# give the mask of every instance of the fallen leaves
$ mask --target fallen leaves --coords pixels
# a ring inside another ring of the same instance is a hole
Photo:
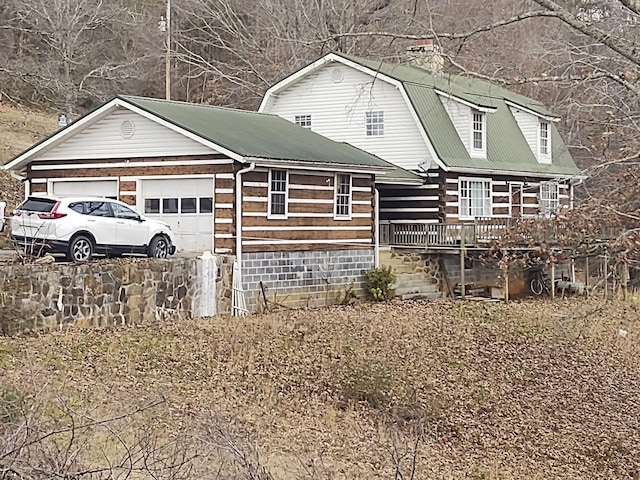
[[[532,301],[492,304],[455,301],[378,303],[284,312],[241,318],[220,317],[124,328],[0,340],[0,363],[5,366],[5,382],[35,391],[46,384],[66,395],[106,408],[105,396],[114,410],[160,394],[174,406],[171,422],[190,422],[212,411],[243,423],[266,457],[279,465],[274,478],[295,478],[297,469],[286,470],[282,465],[322,459],[325,470],[351,478],[371,478],[373,464],[376,476],[389,479],[394,469],[389,447],[409,446],[420,431],[416,468],[420,478],[471,478],[481,472],[484,478],[624,478],[637,470],[640,451],[640,377],[637,309],[629,304],[594,304],[575,300],[554,302]],[[628,335],[618,335],[622,324]]]

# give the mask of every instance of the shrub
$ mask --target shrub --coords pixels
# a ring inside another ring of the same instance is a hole
[[[396,282],[397,278],[391,266],[385,265],[379,267],[375,267],[365,272],[366,281],[364,287],[374,301],[386,301],[392,298],[395,294],[395,289],[391,286]]]

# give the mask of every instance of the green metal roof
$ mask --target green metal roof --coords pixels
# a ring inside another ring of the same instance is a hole
[[[243,157],[257,159],[311,162],[371,167],[381,167],[385,169],[398,168],[378,157],[345,143],[336,142],[274,115],[207,105],[123,95],[117,97],[139,108]]]
[[[418,117],[438,156],[446,166],[454,170],[483,170],[519,174],[527,173],[554,176],[572,176],[580,173],[554,124],[550,123],[551,132],[552,164],[543,164],[538,162],[511,112],[507,102],[514,103],[545,117],[554,116],[539,102],[482,80],[444,73],[435,74],[418,66],[391,64],[338,53],[333,53],[350,61],[401,82]],[[487,116],[487,158],[472,158],[463,144],[436,91],[440,91],[478,106],[493,109]]]

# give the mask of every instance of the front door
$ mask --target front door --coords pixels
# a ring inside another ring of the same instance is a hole
[[[511,218],[521,218],[522,214],[523,182],[510,182],[509,186],[510,192],[510,214]]]

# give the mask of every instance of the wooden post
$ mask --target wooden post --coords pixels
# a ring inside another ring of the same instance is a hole
[[[505,275],[504,282],[505,280],[504,293],[504,299],[505,303],[509,303],[509,276],[508,267],[505,271]]]
[[[464,299],[466,298],[466,294],[465,289],[466,291],[465,280],[465,243],[464,234],[462,234],[460,240],[460,274],[461,294],[461,298]],[[460,232],[463,233],[462,227]]]
[[[589,259],[588,254],[585,258],[585,277],[584,281],[585,287],[585,291],[587,298],[589,295],[589,282],[590,276],[589,263]]]
[[[604,261],[604,299],[607,300],[608,294],[608,284],[607,286],[608,280],[608,254],[605,250]]]
[[[550,289],[551,299],[554,300],[555,298],[555,265],[554,261],[551,265],[551,274]]]
[[[624,263],[622,267],[623,271],[622,272],[622,279],[621,286],[623,290],[623,297],[624,301],[628,301],[628,287],[629,269],[628,264]]]

